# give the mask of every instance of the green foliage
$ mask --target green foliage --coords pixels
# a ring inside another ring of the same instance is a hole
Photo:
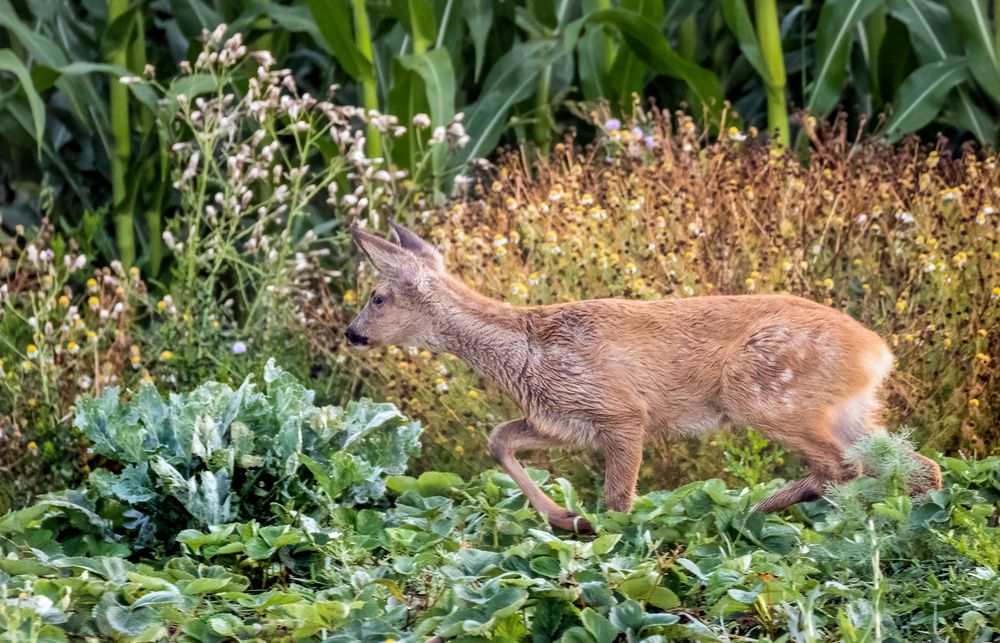
[[[773,472],[784,464],[784,451],[753,430],[748,430],[744,440],[740,440],[729,437],[718,441],[719,446],[723,447],[726,464],[725,472],[737,482],[753,487],[773,477]]]
[[[989,517],[998,507],[986,495],[1000,490],[1000,459],[946,462],[945,489],[915,500],[907,514],[885,510],[912,501],[888,482],[873,480],[883,494],[861,497],[861,487],[846,486],[839,496],[861,502],[857,523],[838,502],[805,504],[802,522],[752,512],[751,506],[776,488],[778,481],[735,492],[716,479],[640,496],[632,512],[589,516],[599,533],[589,541],[553,534],[507,475],[491,469],[467,481],[446,472],[390,477],[374,487],[291,481],[286,450],[310,451],[334,481],[344,470],[333,454],[343,453],[363,466],[399,471],[418,431],[388,405],[359,404],[344,410],[312,408],[309,394],[285,373],[271,370],[262,393],[247,384],[237,392],[210,384],[164,401],[145,391],[125,405],[112,396],[92,401],[82,414],[97,447],[124,465],[119,474],[101,473],[86,493],[66,492],[0,518],[0,629],[7,640],[59,641],[81,636],[113,640],[184,640],[319,638],[327,641],[444,639],[587,642],[686,640],[987,640],[1000,629],[996,559],[997,529]],[[284,505],[269,513],[256,498],[234,494],[229,519],[215,524],[188,514],[164,523],[152,550],[137,551],[135,541],[113,539],[127,533],[111,503],[146,508],[152,494],[184,493],[188,470],[239,473],[241,460],[283,489]],[[893,476],[913,449],[899,436],[878,436],[858,447],[855,458]],[[533,469],[528,472],[555,501],[575,506],[569,484]],[[133,471],[155,458],[186,474],[148,477],[141,491]],[[302,486],[311,488],[310,500],[292,508]],[[212,429],[228,422],[230,436],[213,437]],[[383,470],[364,479],[385,478]]]
[[[165,129],[157,126],[158,105],[149,89],[128,79],[152,73],[166,86],[181,73],[184,56],[198,50],[207,32],[226,23],[225,36],[241,31],[250,50],[271,50],[279,64],[291,67],[302,88],[319,97],[335,82],[353,104],[397,115],[406,126],[416,114],[429,113],[434,127],[446,126],[454,113],[465,113],[469,144],[449,159],[438,153],[432,165],[418,172],[428,133],[411,127],[394,146],[374,123],[367,123],[367,154],[388,158],[439,198],[470,159],[489,155],[500,142],[532,141],[546,148],[557,135],[576,124],[577,101],[607,100],[616,112],[632,112],[635,96],[650,96],[671,109],[685,104],[712,126],[746,123],[778,132],[781,143],[789,142],[788,106],[802,105],[818,119],[842,105],[862,116],[890,112],[886,133],[890,138],[939,124],[988,144],[997,142],[996,107],[1000,92],[995,19],[986,0],[834,0],[826,3],[758,2],[663,3],[646,0],[590,0],[581,3],[493,2],[470,0],[364,2],[297,0],[282,4],[255,0],[201,0],[194,2],[33,3],[26,0],[0,1],[0,85],[5,96],[0,115],[8,145],[0,152],[0,173],[16,190],[3,212],[8,225],[36,223],[51,210],[61,226],[74,224],[80,208],[97,211],[108,206],[102,251],[128,262],[134,252],[144,269],[156,275],[163,255],[160,232],[174,212]],[[253,73],[243,69],[242,83]]]
[[[101,397],[82,399],[75,424],[93,444],[92,450],[114,464],[117,473],[101,468],[91,473],[85,498],[101,516],[121,515],[121,521],[112,520],[111,529],[125,535],[133,547],[153,547],[168,540],[181,527],[201,528],[266,516],[278,505],[280,510],[318,518],[335,507],[367,502],[383,495],[387,476],[401,473],[418,449],[419,425],[407,422],[391,405],[352,401],[345,409],[313,406],[313,394],[270,361],[265,369],[262,392],[248,378],[237,390],[216,382],[205,383],[189,393],[171,395],[165,401],[152,385],[143,387],[132,399],[123,401],[117,388],[107,389]]]

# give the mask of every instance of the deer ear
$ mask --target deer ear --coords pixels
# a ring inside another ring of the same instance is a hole
[[[444,272],[445,268],[443,256],[434,246],[423,239],[411,230],[399,224],[393,222],[391,225],[402,247],[418,256],[421,259],[428,263],[431,267],[440,272]]]
[[[387,275],[406,276],[412,276],[418,268],[418,260],[413,254],[400,246],[378,236],[374,235],[356,225],[351,227],[351,233],[354,241],[369,258],[374,266],[379,272]]]

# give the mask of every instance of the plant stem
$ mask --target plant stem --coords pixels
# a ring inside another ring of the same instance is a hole
[[[783,147],[789,146],[790,134],[785,94],[786,79],[777,13],[776,0],[759,0],[754,3],[755,19],[758,37],[768,73],[766,90],[768,115],[768,127],[771,132],[777,131],[778,143]]]
[[[367,69],[362,72],[363,104],[366,112],[379,109],[375,65],[371,37],[369,20],[365,5],[364,0],[351,0],[355,30],[355,44],[363,56],[371,63]],[[381,152],[380,131],[370,122],[367,128],[366,150],[369,157],[378,157]]]
[[[113,143],[111,158],[111,172],[113,204],[112,214],[115,227],[115,234],[120,261],[127,267],[131,266],[135,259],[135,247],[134,224],[132,213],[128,206],[125,176],[129,167],[131,154],[128,94],[128,87],[112,79],[109,93],[111,128]],[[128,0],[109,0],[108,11],[108,19],[109,25],[128,10]],[[109,62],[120,67],[126,67],[128,62],[128,48],[126,44],[110,54]]]
[[[534,123],[535,141],[542,152],[548,153],[552,130],[549,99],[552,68],[550,64],[542,72],[539,77],[536,95],[536,118]]]

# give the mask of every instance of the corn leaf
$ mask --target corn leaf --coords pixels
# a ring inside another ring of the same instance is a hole
[[[882,4],[881,0],[832,0],[823,4],[817,28],[815,74],[806,108],[809,113],[817,117],[825,116],[834,108],[847,82],[847,69],[851,47],[857,31],[856,25]]]
[[[2,49],[0,53],[0,71],[6,71],[14,74],[18,81],[20,86],[26,97],[30,108],[32,120],[32,128],[29,132],[36,142],[37,152],[40,158],[44,140],[45,118],[45,105],[33,84],[29,71],[11,49]]]
[[[925,65],[913,72],[902,84],[894,101],[895,111],[885,126],[885,134],[891,138],[898,138],[899,135],[917,130],[933,120],[940,111],[949,93],[967,78],[966,59],[959,57],[952,57],[941,61]]]
[[[642,15],[635,12],[621,9],[610,9],[597,12],[587,19],[591,23],[612,25],[620,31],[627,46],[656,73],[680,79],[686,83],[694,100],[696,113],[706,106],[713,122],[719,121],[724,100],[720,83],[718,78],[713,72],[683,58],[677,54],[657,27],[647,22]]]
[[[990,20],[987,4],[984,0],[946,0],[952,19],[960,32],[969,67],[978,84],[996,100],[1000,101],[1000,63],[997,59],[997,53],[993,37],[993,26]]]

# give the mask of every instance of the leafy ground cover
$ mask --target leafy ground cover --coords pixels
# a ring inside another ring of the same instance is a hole
[[[259,387],[251,380],[236,388],[214,382],[164,399],[149,386],[128,397],[110,390],[81,404],[78,423],[104,462],[81,488],[48,495],[35,505],[0,517],[0,628],[6,640],[233,640],[422,641],[434,636],[449,640],[604,642],[684,640],[930,640],[987,641],[1000,629],[1000,534],[996,526],[1000,496],[1000,458],[973,460],[944,458],[945,488],[914,501],[906,493],[910,446],[899,436],[875,436],[853,454],[871,475],[837,489],[827,500],[802,506],[784,516],[766,516],[749,509],[781,481],[733,490],[716,478],[644,494],[631,514],[588,514],[599,531],[594,539],[579,539],[549,530],[507,476],[493,469],[467,479],[446,472],[400,475],[419,447],[420,428],[388,404],[354,403],[344,408],[314,406],[311,392],[272,364]],[[532,470],[552,498],[583,511],[569,482]]]

